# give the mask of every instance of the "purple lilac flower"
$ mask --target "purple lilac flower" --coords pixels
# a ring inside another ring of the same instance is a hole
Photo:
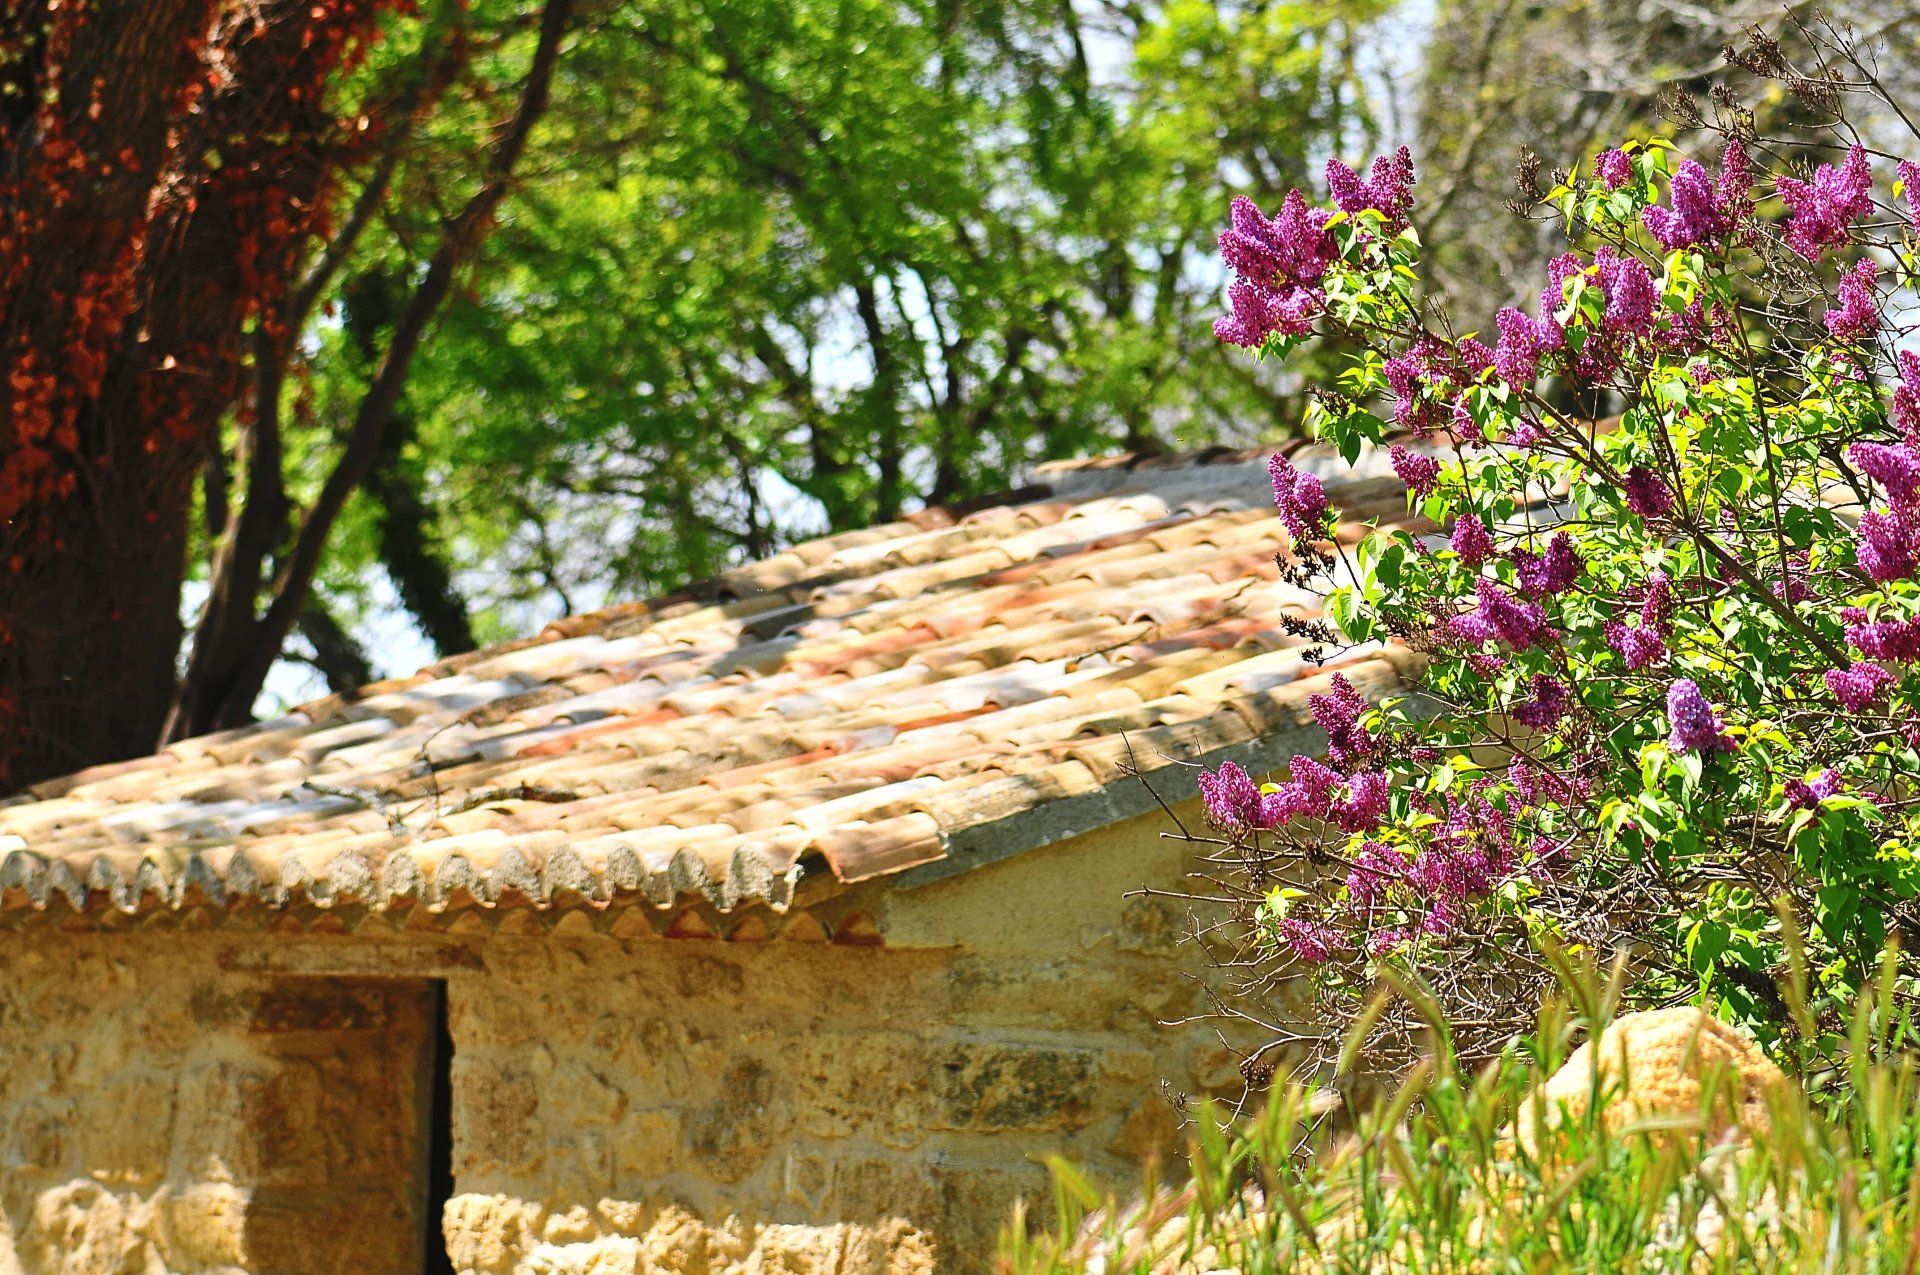
[[[1320,295],[1305,288],[1291,288],[1282,293],[1260,288],[1242,279],[1228,286],[1229,314],[1215,319],[1213,329],[1216,338],[1230,344],[1257,350],[1272,334],[1303,335],[1311,331],[1313,317],[1320,305]]]
[[[1286,456],[1277,453],[1268,461],[1275,502],[1284,524],[1295,541],[1309,541],[1322,538],[1330,531],[1331,509],[1319,477],[1294,466]]]
[[[1736,142],[1729,144],[1723,156],[1718,183],[1710,180],[1704,167],[1694,160],[1685,160],[1673,171],[1669,194],[1671,207],[1648,207],[1642,214],[1643,224],[1667,252],[1721,239],[1734,232],[1748,210],[1747,196],[1752,184],[1743,148]]]
[[[1544,344],[1549,348],[1558,348],[1564,341],[1564,331],[1556,317],[1567,301],[1565,283],[1586,271],[1587,263],[1578,252],[1571,251],[1552,258],[1548,264],[1548,282],[1541,292],[1539,330]]]
[[[1364,762],[1378,752],[1380,741],[1358,723],[1368,710],[1368,704],[1343,673],[1332,675],[1330,692],[1308,696],[1309,708],[1317,724],[1327,733],[1329,740],[1328,755],[1335,765],[1344,767]]]
[[[1337,257],[1337,247],[1324,225],[1331,214],[1308,207],[1300,190],[1289,191],[1277,216],[1268,220],[1252,200],[1240,195],[1231,202],[1230,227],[1221,233],[1219,240],[1223,258],[1230,267],[1256,286],[1274,289],[1317,286]]]
[[[1383,901],[1391,884],[1405,878],[1406,864],[1404,858],[1379,842],[1370,841],[1363,844],[1354,858],[1346,882],[1350,900],[1362,908],[1371,908]]]
[[[1434,343],[1423,341],[1406,351],[1384,361],[1382,373],[1395,397],[1394,417],[1397,425],[1425,437],[1443,418],[1443,409],[1428,389],[1430,385],[1442,390],[1449,388],[1452,377],[1444,351]]]
[[[1541,359],[1546,347],[1536,321],[1514,307],[1505,307],[1496,315],[1496,325],[1500,335],[1494,357],[1494,366],[1501,379],[1517,387],[1529,387],[1538,379]]]
[[[1896,676],[1880,665],[1868,662],[1855,662],[1846,669],[1827,670],[1824,679],[1827,688],[1844,708],[1852,712],[1864,711],[1880,698],[1883,690],[1899,681]]]
[[[1493,552],[1494,544],[1490,533],[1477,514],[1469,512],[1458,518],[1450,538],[1450,548],[1459,555],[1466,566],[1473,569],[1479,568]]]
[[[1920,450],[1909,444],[1889,445],[1857,441],[1848,450],[1848,459],[1870,478],[1884,487],[1895,504],[1912,503],[1920,496]]]
[[[1544,674],[1534,674],[1531,680],[1531,697],[1512,708],[1512,716],[1523,724],[1538,729],[1550,729],[1563,718],[1571,706],[1572,693],[1564,682]]]
[[[1795,779],[1788,780],[1783,786],[1786,799],[1791,807],[1806,810],[1816,809],[1823,802],[1837,793],[1841,787],[1840,776],[1830,768],[1824,770],[1810,781]]]
[[[1918,230],[1920,227],[1920,166],[1910,161],[1902,160],[1897,164],[1896,175],[1902,187],[1902,192],[1908,203],[1910,216]]]
[[[1273,792],[1262,797],[1257,818],[1261,827],[1278,827],[1300,818],[1325,818],[1330,810],[1335,789],[1343,781],[1340,774],[1312,758],[1297,755],[1291,763],[1290,778]]]
[[[1659,298],[1658,289],[1647,266],[1636,257],[1619,254],[1609,246],[1602,246],[1596,254],[1596,268],[1606,302],[1602,323],[1605,330],[1616,335],[1643,337],[1651,334]]]
[[[1401,444],[1393,444],[1389,451],[1390,462],[1397,476],[1415,494],[1423,497],[1431,493],[1437,481],[1439,470],[1439,462],[1431,456],[1415,452]]]
[[[1809,553],[1802,551],[1788,556],[1782,568],[1782,578],[1772,583],[1771,590],[1774,595],[1791,605],[1795,605],[1812,600],[1816,594],[1806,578],[1809,566]]]
[[[1200,771],[1198,784],[1206,817],[1211,824],[1226,829],[1247,828],[1255,824],[1261,797],[1258,787],[1244,769],[1232,761],[1223,761],[1216,772]]]
[[[1382,772],[1365,772],[1351,777],[1346,799],[1331,810],[1339,827],[1346,832],[1367,832],[1378,828],[1389,812],[1391,791],[1388,777]]]
[[[1626,472],[1623,489],[1628,507],[1632,512],[1646,518],[1662,517],[1671,510],[1674,500],[1671,490],[1662,478],[1653,470],[1644,466],[1633,466]]]
[[[1867,512],[1860,517],[1857,532],[1856,556],[1862,570],[1877,583],[1886,583],[1912,577],[1920,563],[1920,535],[1916,535],[1915,518],[1896,509],[1891,512]]]
[[[1544,610],[1537,603],[1516,601],[1490,579],[1482,578],[1476,584],[1477,608],[1454,617],[1448,626],[1455,637],[1469,643],[1504,641],[1516,651],[1552,641]]]
[[[1850,609],[1842,616],[1850,621],[1845,631],[1848,642],[1869,658],[1878,661],[1905,663],[1920,661],[1920,620],[1868,620],[1864,612],[1857,609]]]
[[[1513,554],[1518,582],[1525,593],[1532,597],[1557,595],[1572,587],[1584,566],[1583,560],[1573,546],[1571,538],[1564,532],[1558,532],[1550,539],[1545,553],[1538,556],[1522,549]]]
[[[1899,379],[1892,396],[1892,418],[1895,426],[1901,430],[1909,446],[1920,447],[1920,355],[1911,350],[1901,349],[1895,353]]]
[[[1382,155],[1373,160],[1367,179],[1362,179],[1353,169],[1336,159],[1329,159],[1325,171],[1329,191],[1338,209],[1351,215],[1367,210],[1376,210],[1385,216],[1385,232],[1390,235],[1404,229],[1413,203],[1411,188],[1416,179],[1409,149],[1401,146],[1391,157]]]
[[[1588,802],[1593,792],[1593,779],[1574,773],[1562,773],[1541,769],[1525,761],[1518,761],[1508,768],[1507,783],[1518,798],[1528,805],[1556,804],[1569,808]]]
[[[1664,352],[1683,357],[1699,354],[1707,348],[1709,334],[1720,322],[1717,309],[1710,312],[1704,302],[1697,298],[1680,311],[1662,310],[1660,322],[1656,325],[1655,344]]]
[[[1470,380],[1477,380],[1494,367],[1494,351],[1483,342],[1472,336],[1460,340],[1457,346],[1458,361]]]
[[[1297,960],[1307,964],[1320,964],[1332,959],[1335,955],[1348,949],[1349,945],[1344,935],[1338,930],[1324,923],[1293,917],[1284,917],[1276,922],[1276,930],[1281,940]]]
[[[1810,260],[1818,260],[1826,247],[1846,241],[1851,223],[1871,212],[1871,179],[1866,151],[1857,145],[1850,148],[1841,166],[1820,164],[1810,184],[1787,176],[1777,179],[1776,190],[1791,211],[1784,235],[1789,246]]]
[[[1536,420],[1524,419],[1511,426],[1506,435],[1505,440],[1510,446],[1523,450],[1530,449],[1544,439],[1546,435],[1541,425]]]
[[[1325,228],[1327,212],[1308,208],[1300,191],[1290,191],[1277,218],[1268,219],[1251,200],[1238,196],[1232,201],[1229,228],[1221,233],[1219,241],[1224,261],[1240,276],[1228,289],[1230,314],[1215,320],[1214,332],[1221,341],[1256,349],[1276,332],[1299,336],[1307,333],[1324,300],[1318,285],[1337,256],[1337,247]]]
[[[1672,595],[1671,580],[1665,572],[1656,570],[1650,574],[1643,598],[1639,617],[1641,626],[1665,633],[1669,630]]]
[[[1824,325],[1837,340],[1852,342],[1870,336],[1878,326],[1877,294],[1875,289],[1877,270],[1872,260],[1862,257],[1851,272],[1843,274],[1839,287],[1840,305],[1824,313]]]
[[[1876,582],[1885,583],[1913,576],[1920,565],[1920,449],[1913,442],[1891,445],[1861,442],[1849,447],[1848,458],[1889,494],[1889,508],[1862,514],[1857,525],[1857,559],[1863,571]]]
[[[1617,621],[1609,621],[1603,627],[1603,634],[1610,648],[1620,655],[1629,670],[1635,671],[1664,663],[1668,654],[1664,639],[1657,630],[1642,626],[1629,627]]]
[[[1724,729],[1718,717],[1710,707],[1696,683],[1688,679],[1679,679],[1672,684],[1667,695],[1667,711],[1671,726],[1669,746],[1674,752],[1706,752],[1731,750],[1734,746]]]
[[[1623,150],[1615,148],[1598,153],[1595,161],[1596,171],[1609,191],[1616,191],[1633,180],[1634,172],[1631,157]]]

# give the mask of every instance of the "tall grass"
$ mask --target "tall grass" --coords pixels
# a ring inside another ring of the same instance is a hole
[[[1627,1120],[1596,1069],[1588,1102],[1543,1111],[1542,1081],[1559,1069],[1578,1040],[1614,1020],[1621,977],[1565,971],[1565,994],[1543,1008],[1536,1028],[1476,1076],[1457,1068],[1445,1028],[1415,983],[1397,987],[1427,1014],[1433,1052],[1404,1082],[1362,1100],[1301,1084],[1277,1088],[1261,1110],[1239,1121],[1205,1109],[1193,1123],[1188,1182],[1178,1189],[1152,1186],[1129,1208],[1104,1200],[1071,1165],[1054,1163],[1056,1217],[1039,1232],[1020,1216],[1003,1236],[1000,1270],[1017,1275],[1099,1275],[1172,1271],[1309,1272],[1591,1272],[1602,1275],[1654,1272],[1920,1272],[1920,1076],[1910,1052],[1913,1024],[1893,996],[1891,962],[1878,988],[1857,1006],[1849,1032],[1826,1057],[1801,1059],[1801,1082],[1776,1087],[1761,1118],[1734,1125],[1709,1084],[1700,1110],[1661,1112]],[[1817,1039],[1796,975],[1790,994],[1805,1040]]]

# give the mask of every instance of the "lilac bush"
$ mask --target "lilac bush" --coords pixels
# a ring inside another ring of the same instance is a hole
[[[1793,167],[1737,127],[1697,160],[1662,138],[1622,142],[1535,194],[1568,243],[1549,266],[1537,307],[1503,309],[1474,336],[1422,293],[1414,168],[1406,151],[1375,161],[1365,178],[1336,160],[1327,170],[1332,209],[1292,192],[1274,218],[1238,199],[1220,246],[1236,276],[1218,337],[1266,358],[1281,357],[1318,334],[1352,357],[1333,385],[1318,389],[1307,424],[1351,461],[1379,448],[1406,490],[1412,524],[1369,528],[1353,549],[1318,479],[1281,456],[1272,461],[1273,494],[1292,541],[1283,566],[1324,595],[1323,621],[1302,625],[1332,659],[1342,647],[1394,642],[1425,658],[1417,695],[1371,706],[1338,673],[1310,705],[1329,747],[1260,782],[1229,762],[1202,779],[1205,809],[1238,872],[1257,967],[1308,966],[1321,995],[1356,1007],[1385,962],[1412,965],[1456,1005],[1500,1024],[1489,988],[1510,986],[1518,1022],[1540,944],[1632,949],[1648,996],[1702,995],[1767,1030],[1780,1028],[1781,899],[1810,927],[1821,991],[1840,999],[1863,982],[1890,936],[1920,952],[1920,801],[1920,371],[1896,297],[1915,283],[1914,165],[1878,159],[1857,142]]]

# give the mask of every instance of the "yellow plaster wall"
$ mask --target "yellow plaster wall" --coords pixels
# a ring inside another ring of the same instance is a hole
[[[1153,816],[913,890],[878,884],[827,899],[820,912],[870,914],[884,946],[822,943],[819,926],[760,918],[738,932],[766,942],[601,933],[416,933],[376,919],[347,934],[134,928],[120,933],[66,933],[44,924],[0,936],[0,1275],[264,1271],[249,1245],[249,1210],[274,1166],[259,1163],[257,1119],[273,1075],[234,1015],[276,980],[315,974],[444,978],[452,1037],[455,1195],[445,1221],[457,1269],[477,1275],[626,1275],[732,1271],[905,1272],[984,1269],[1014,1198],[1046,1189],[1038,1157],[1060,1151],[1122,1188],[1137,1180],[1142,1157],[1170,1155],[1179,1140],[1162,1083],[1187,1094],[1231,1090],[1238,1077],[1210,1030],[1156,1027],[1195,1004],[1176,949],[1180,910],[1124,892],[1178,879],[1181,850],[1158,839],[1165,817]],[[347,1154],[382,1111],[378,1094],[311,1094],[297,1110]],[[743,918],[707,918],[722,931]]]

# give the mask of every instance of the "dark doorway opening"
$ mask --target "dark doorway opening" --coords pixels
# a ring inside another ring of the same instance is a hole
[[[271,975],[246,1004],[250,1065],[230,1088],[229,1099],[252,1144],[233,1151],[251,1186],[243,1240],[248,1270],[257,1275],[443,1275],[453,1270],[441,1231],[441,1215],[452,1190],[450,1047],[446,985],[440,980]]]
[[[423,1239],[424,1275],[454,1275],[455,1270],[444,1233],[445,1209],[453,1194],[452,1079],[453,1043],[449,1023],[447,985],[442,979],[432,983],[433,995],[432,1013],[434,1025],[433,1056],[427,1069],[430,1079],[427,1101],[426,1140],[427,1165],[424,1176],[427,1188]]]

